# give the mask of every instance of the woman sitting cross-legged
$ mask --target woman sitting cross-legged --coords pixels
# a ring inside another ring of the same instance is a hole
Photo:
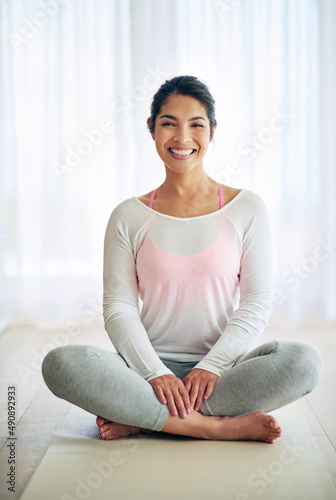
[[[216,128],[214,101],[206,85],[195,77],[182,76],[166,81],[154,96],[148,126],[166,173],[164,184],[145,195],[128,199],[114,209],[106,229],[104,259],[104,317],[106,330],[117,352],[111,352],[93,346],[75,345],[57,347],[46,356],[42,368],[45,382],[54,394],[96,415],[101,437],[108,440],[149,430],[217,440],[256,440],[272,443],[282,434],[279,424],[269,412],[297,400],[314,389],[321,377],[323,362],[320,352],[309,343],[293,341],[270,341],[253,348],[268,323],[271,309],[271,249],[269,219],[262,198],[248,189],[239,190],[217,183],[203,169],[203,159]],[[141,312],[138,304],[139,296],[142,300]]]

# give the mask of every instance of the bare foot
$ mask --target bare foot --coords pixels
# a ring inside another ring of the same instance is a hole
[[[237,417],[225,417],[205,416],[193,410],[186,418],[173,417],[169,415],[162,429],[163,432],[186,435],[203,439],[218,440],[251,440],[272,443],[281,436],[281,430],[275,418],[272,416],[260,411]]]
[[[201,413],[193,410],[187,417],[183,419],[177,416],[174,417],[169,415],[167,420],[162,429],[163,432],[189,436],[209,440],[249,440],[273,443],[281,436],[281,429],[274,417],[263,412],[259,411],[237,417],[225,417],[205,416]],[[96,420],[102,439],[107,440],[111,440],[139,433],[150,433],[152,431],[111,421],[98,416]]]
[[[237,417],[228,417],[220,418],[218,429],[218,435],[221,439],[228,440],[246,440],[261,441],[269,443],[274,443],[276,439],[281,436],[281,429],[274,417],[261,411],[257,411],[249,414]]]
[[[130,435],[134,434],[152,432],[141,428],[122,424],[116,422],[110,421],[99,416],[98,415],[96,422],[99,428],[100,436],[101,434],[102,439],[107,440],[111,440],[116,439]]]

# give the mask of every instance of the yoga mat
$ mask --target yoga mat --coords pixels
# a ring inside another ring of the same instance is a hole
[[[274,445],[257,442],[240,442],[208,441],[159,433],[131,436],[114,441],[101,441],[95,422],[95,417],[76,407],[72,407],[20,500],[162,500],[249,500],[256,499],[275,500],[279,499],[294,500],[336,500],[336,492],[299,406],[297,402],[272,413],[278,420],[283,430],[282,436]]]

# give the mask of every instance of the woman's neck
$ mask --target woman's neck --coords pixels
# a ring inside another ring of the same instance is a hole
[[[166,169],[166,179],[160,187],[160,191],[165,193],[166,196],[170,196],[176,198],[188,198],[202,194],[207,195],[216,188],[216,182],[208,176],[202,168],[199,172],[195,170],[184,175],[182,174],[177,174]]]

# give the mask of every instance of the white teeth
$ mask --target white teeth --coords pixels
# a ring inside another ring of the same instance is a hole
[[[193,149],[183,150],[179,150],[172,148],[170,148],[171,152],[178,155],[183,156],[190,155],[194,151]]]

